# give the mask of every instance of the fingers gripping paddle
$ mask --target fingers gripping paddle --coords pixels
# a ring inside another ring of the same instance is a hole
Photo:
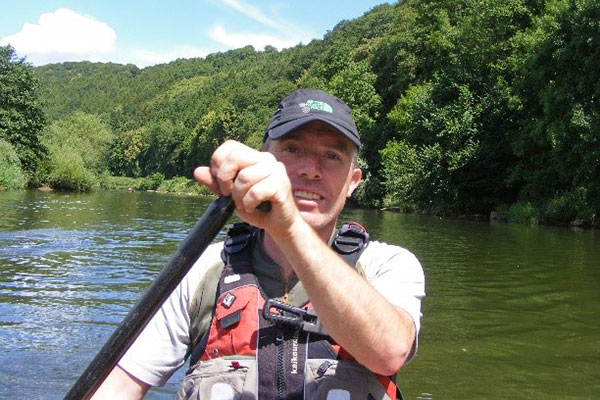
[[[67,394],[64,400],[71,399],[76,400],[89,398],[97,389],[157,311],[187,273],[195,262],[222,229],[233,212],[235,203],[228,197],[221,196],[212,202],[200,219],[180,245],[176,252],[131,310]],[[271,203],[265,202],[257,208],[266,213],[270,209]]]

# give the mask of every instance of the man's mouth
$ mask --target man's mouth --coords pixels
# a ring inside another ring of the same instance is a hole
[[[306,191],[298,190],[293,191],[294,197],[302,199],[311,200],[318,200],[323,199],[321,198],[323,197],[316,193]]]

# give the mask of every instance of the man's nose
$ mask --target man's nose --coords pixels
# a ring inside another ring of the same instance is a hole
[[[311,179],[322,179],[322,170],[321,161],[318,155],[306,151],[300,162],[299,169],[298,173],[306,178]]]

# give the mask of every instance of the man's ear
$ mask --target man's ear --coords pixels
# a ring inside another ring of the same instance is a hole
[[[350,182],[348,188],[347,197],[349,198],[358,186],[361,180],[362,176],[362,170],[358,168],[354,168],[352,172],[352,174]]]

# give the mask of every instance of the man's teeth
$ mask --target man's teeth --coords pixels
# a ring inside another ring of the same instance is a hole
[[[298,191],[294,191],[294,196],[310,200],[319,200],[320,198],[320,196],[318,194],[305,191],[300,191],[296,190]]]

